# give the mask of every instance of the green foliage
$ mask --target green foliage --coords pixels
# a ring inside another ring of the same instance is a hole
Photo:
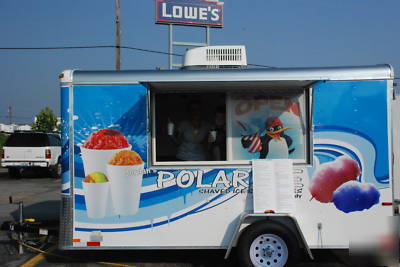
[[[52,132],[59,129],[59,127],[57,127],[57,118],[49,107],[46,107],[40,111],[36,117],[36,121],[32,126],[32,130],[36,131],[51,132]]]
[[[8,137],[9,136],[1,133],[0,134],[0,150],[2,148],[4,144]]]

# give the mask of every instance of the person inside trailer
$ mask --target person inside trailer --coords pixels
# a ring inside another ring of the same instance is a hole
[[[217,161],[226,160],[226,114],[225,107],[221,106],[218,106],[215,111],[214,116],[214,120],[213,131],[215,131],[215,137],[210,134],[208,139],[210,150],[210,156],[211,160]]]
[[[207,145],[210,131],[212,127],[210,123],[203,119],[201,105],[199,101],[194,101],[189,104],[188,112],[189,118],[183,121],[179,124],[175,133],[171,137],[174,142],[178,147],[176,157],[177,160],[184,161],[203,161],[207,160]]]

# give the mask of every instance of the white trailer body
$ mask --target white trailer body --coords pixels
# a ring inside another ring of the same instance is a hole
[[[392,127],[393,89],[393,69],[387,65],[359,67],[216,70],[129,71],[64,71],[61,80],[63,164],[62,185],[63,212],[60,244],[62,249],[150,249],[227,248],[236,244],[239,234],[251,222],[268,218],[292,230],[300,247],[311,248],[348,248],[352,242],[362,242],[388,234],[388,220],[394,213],[394,206],[389,205],[394,200],[393,179],[399,175],[393,173],[393,165],[398,156],[398,145],[394,147],[393,133],[399,130]],[[176,126],[185,119],[187,102],[195,98],[202,101],[204,118],[213,120],[213,110],[222,105],[226,112],[226,156],[217,160],[177,161],[175,148],[167,133],[167,122],[173,120]],[[282,157],[293,158],[295,211],[291,214],[257,214],[238,226],[241,216],[253,213],[252,182],[252,159],[268,159]],[[269,118],[279,118],[282,127],[290,126],[284,133],[292,140],[286,142],[288,151],[274,151],[266,136],[272,131],[266,129]],[[136,151],[145,165],[117,166],[110,161],[122,150]],[[259,147],[246,144],[246,138],[253,137],[260,142]]]

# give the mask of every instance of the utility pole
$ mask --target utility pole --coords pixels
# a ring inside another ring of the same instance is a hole
[[[120,0],[116,0],[116,70],[120,70],[120,32]]]
[[[8,108],[8,115],[9,123],[11,126],[12,122],[12,108],[10,105]]]

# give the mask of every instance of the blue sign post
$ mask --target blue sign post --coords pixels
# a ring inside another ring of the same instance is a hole
[[[215,0],[156,0],[156,23],[169,24],[176,24],[196,26],[223,27],[223,3]]]

